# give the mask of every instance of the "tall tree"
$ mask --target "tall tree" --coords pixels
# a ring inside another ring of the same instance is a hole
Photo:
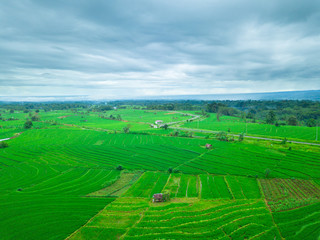
[[[294,116],[292,116],[288,118],[287,123],[289,125],[293,126],[297,126],[298,125],[298,121],[296,117]]]
[[[269,124],[274,124],[276,120],[276,115],[274,111],[272,110],[270,110],[267,115],[266,118],[266,123]]]

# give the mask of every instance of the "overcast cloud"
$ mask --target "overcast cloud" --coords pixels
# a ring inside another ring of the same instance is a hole
[[[36,0],[0,1],[0,95],[8,96],[88,95],[94,98],[117,98],[156,95],[237,93],[320,89],[320,1],[310,0],[283,0],[253,1],[240,0],[226,1],[148,0],[142,1],[120,0],[114,1],[86,0],[40,0]]]

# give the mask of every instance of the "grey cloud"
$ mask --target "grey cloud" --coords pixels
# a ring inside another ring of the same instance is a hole
[[[320,2],[310,0],[304,1],[274,0],[261,2],[251,0],[205,1],[167,1],[144,0],[132,2],[128,0],[110,1],[95,0],[61,1],[20,0],[22,1],[4,1],[0,3],[0,85],[0,95],[71,94],[76,93],[89,95],[102,94],[108,96],[130,94],[134,96],[146,94],[187,94],[270,91],[320,89],[319,72],[318,67],[320,63]]]

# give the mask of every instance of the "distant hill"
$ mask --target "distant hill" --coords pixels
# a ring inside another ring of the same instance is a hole
[[[148,99],[171,100],[305,100],[320,101],[320,90],[310,90],[306,91],[297,91],[277,92],[255,93],[228,94],[220,94],[198,95],[181,95],[161,96],[143,97],[143,99]]]
[[[129,97],[116,99],[112,98],[111,100],[108,96],[96,98],[97,97],[91,97],[87,95],[77,95],[55,96],[0,96],[0,102],[23,102],[21,101],[30,102],[49,102],[60,101],[64,102],[75,101],[94,101],[131,100],[305,100],[320,101],[320,90],[309,90],[305,91],[297,91],[277,92],[255,93],[224,94],[218,94],[196,95],[177,95],[157,96],[153,96]]]

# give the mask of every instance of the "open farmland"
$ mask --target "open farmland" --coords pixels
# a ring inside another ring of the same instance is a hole
[[[5,240],[10,239],[64,239],[66,236],[80,227],[89,219],[107,204],[115,199],[109,198],[83,198],[71,196],[46,196],[31,194],[9,194],[0,196],[0,207],[1,211],[0,218],[0,231],[1,233],[0,238]]]
[[[280,230],[285,238],[286,239],[292,239],[296,240],[301,239],[311,240],[315,240],[319,239],[320,233],[320,202],[303,207],[294,209],[289,211],[285,211],[279,212],[274,213],[274,218],[279,227]]]
[[[255,200],[245,201],[241,200],[233,201],[183,201],[155,205],[149,203],[148,199],[133,199],[119,198],[108,206],[91,220],[87,224],[72,235],[69,239],[89,239],[90,237],[107,238],[108,234],[126,239],[156,239],[160,238],[177,239],[237,239],[251,237],[269,239],[267,238],[279,237],[278,231],[272,221],[272,218],[263,201],[259,200]]]
[[[303,141],[307,140],[315,141],[317,137],[317,133],[320,137],[320,130],[315,127],[297,126],[278,126],[268,124],[258,123],[247,122],[237,117],[225,116],[220,117],[220,121],[217,120],[216,114],[210,114],[210,117],[200,121],[195,121],[182,124],[182,127],[194,129],[200,129],[216,131],[222,131],[229,132],[235,134],[246,133],[244,134],[255,136],[268,137],[285,138],[293,140]]]
[[[15,137],[7,141],[10,147],[0,149],[0,227],[1,239],[9,240],[22,238],[31,240],[44,239],[264,239],[299,239],[306,234],[312,239],[318,239],[320,224],[317,220],[320,200],[320,165],[319,148],[298,145],[264,144],[245,141],[223,142],[209,137],[183,137],[175,136],[170,129],[151,129],[150,124],[159,119],[165,122],[182,121],[193,117],[177,112],[123,109],[106,112],[103,116],[121,114],[122,120],[102,119],[101,113],[80,111],[74,112],[66,110],[58,111],[38,112],[43,121],[35,122],[31,129],[23,129],[25,113],[16,112],[12,114],[21,120],[5,121],[0,133],[3,138]],[[156,193],[167,193],[171,200],[164,203],[152,203],[152,196]],[[122,129],[130,124],[130,133],[125,133]],[[206,149],[205,144],[211,144],[212,148]]]

